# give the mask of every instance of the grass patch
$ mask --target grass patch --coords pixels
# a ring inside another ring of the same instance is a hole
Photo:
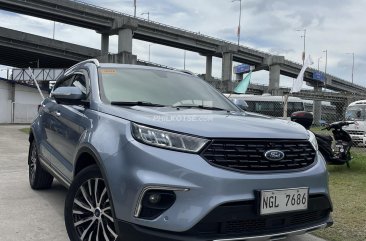
[[[366,241],[366,148],[353,148],[352,153],[353,159],[351,163],[351,168],[349,169],[345,166],[327,166],[330,174],[329,181],[331,197],[333,202],[334,210],[333,214],[334,224],[331,228],[315,232],[314,234],[325,239],[332,241]]]
[[[317,134],[332,135],[332,132],[327,130],[321,130],[326,127],[320,126],[322,127],[314,127],[314,126],[310,128],[311,131],[317,133]]]
[[[21,130],[19,131],[26,133],[24,134],[29,134],[30,130],[30,128],[23,128],[18,130]]]

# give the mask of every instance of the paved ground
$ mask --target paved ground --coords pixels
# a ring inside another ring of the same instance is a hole
[[[63,213],[64,201],[67,190],[55,181],[52,189],[44,191],[34,191],[29,187],[28,180],[28,171],[26,162],[28,147],[27,135],[18,130],[25,126],[8,126],[0,125],[0,225],[0,240],[13,241],[23,240],[50,241],[66,241],[68,240],[64,224]],[[308,234],[285,240],[288,241],[321,241],[323,240]]]

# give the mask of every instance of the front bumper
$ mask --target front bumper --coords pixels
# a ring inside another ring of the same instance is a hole
[[[330,216],[325,222],[315,225],[290,231],[282,232],[276,232],[269,234],[253,236],[238,236],[231,238],[208,239],[210,237],[198,237],[185,235],[180,233],[166,232],[160,230],[156,230],[143,227],[133,224],[122,221],[118,221],[117,224],[120,235],[118,240],[123,241],[140,241],[144,240],[153,241],[245,241],[243,240],[252,241],[282,240],[292,236],[299,235],[314,231],[319,229],[323,229],[329,227],[333,225],[333,221]]]
[[[356,144],[364,144],[365,140],[364,142],[365,138],[364,135],[354,135],[350,134],[352,141]]]
[[[114,179],[108,181],[115,211],[115,217],[123,222],[131,224],[134,229],[159,230],[159,232],[180,234],[190,231],[204,219],[208,214],[221,205],[237,202],[256,201],[254,190],[262,190],[309,187],[309,195],[322,195],[329,200],[327,171],[321,155],[317,156],[316,164],[306,170],[286,172],[260,174],[235,172],[212,166],[198,155],[166,150],[145,145],[135,141],[130,141],[122,148],[123,154],[115,155],[116,159],[106,161],[114,164],[106,168],[106,176]],[[180,191],[175,192],[176,200],[174,204],[160,216],[152,221],[134,217],[136,208],[141,192],[148,186],[159,186],[185,188],[189,190],[184,192]],[[309,224],[300,228],[301,229],[307,228]],[[123,237],[126,232],[121,232]],[[295,229],[292,226],[291,231]]]

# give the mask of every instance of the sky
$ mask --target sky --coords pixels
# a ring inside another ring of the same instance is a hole
[[[300,63],[303,49],[303,32],[298,30],[306,29],[306,55],[310,54],[314,61],[313,68],[318,68],[324,70],[326,61],[324,50],[328,50],[327,72],[338,77],[351,81],[352,69],[352,53],[355,53],[354,70],[354,83],[366,86],[366,39],[365,28],[366,16],[364,12],[366,8],[366,0],[309,0],[305,1],[295,0],[242,0],[241,37],[240,44],[276,55],[283,55],[286,59]],[[239,19],[239,2],[232,2],[227,0],[137,0],[137,13],[139,17],[148,18],[146,12],[150,12],[150,20],[208,35],[228,41],[237,42],[236,31]],[[150,45],[150,61],[180,69],[184,67],[184,50],[172,48],[157,44],[152,45],[148,42],[133,40],[133,53],[140,59],[149,60],[149,45]],[[46,37],[52,38],[54,25],[52,21],[12,13],[0,10],[0,26]],[[100,49],[101,36],[94,31],[55,22],[55,39],[86,46]],[[133,15],[133,0],[83,0],[85,2]],[[205,73],[205,58],[197,53],[186,51],[186,69],[196,73]],[[268,84],[268,71],[259,71],[252,75],[252,83]],[[213,76],[221,77],[221,58],[213,58]],[[110,36],[110,52],[117,53],[117,36]],[[280,86],[290,86],[293,80],[285,76],[281,76]],[[6,71],[0,71],[0,76],[4,76]],[[1,70],[6,70],[7,66],[0,66]]]

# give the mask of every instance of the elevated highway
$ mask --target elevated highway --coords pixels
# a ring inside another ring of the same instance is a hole
[[[232,65],[232,61],[249,64],[255,66],[257,70],[265,69],[270,71],[270,78],[269,87],[271,91],[279,88],[279,74],[291,77],[296,77],[301,69],[301,65],[287,60],[280,56],[274,56],[257,50],[219,39],[189,31],[135,17],[122,13],[77,1],[63,0],[0,0],[0,9],[33,16],[69,24],[94,30],[102,35],[101,55],[108,53],[109,35],[119,35],[119,53],[127,53],[132,54],[132,38],[196,52],[206,56],[206,77],[210,78],[212,70],[212,56],[223,58],[222,70],[222,80],[231,80]],[[366,93],[366,87],[353,84],[347,81],[331,75],[326,75],[326,88],[336,91],[341,91],[361,94]],[[305,79],[310,85],[322,87],[322,84],[313,78],[314,69],[308,69],[305,74]]]
[[[60,69],[67,68],[81,61],[92,58],[96,58],[101,55],[101,51],[97,49],[82,46],[48,38],[27,33],[6,28],[0,27],[0,64],[3,65],[12,66],[18,68],[27,68],[29,67],[36,68],[39,63],[40,68],[56,68]],[[171,69],[174,68],[142,60],[137,60],[138,65],[152,66]]]
[[[90,48],[60,41],[22,32],[0,27],[0,64],[10,66],[21,68],[32,67],[37,67],[38,64],[43,67],[48,68],[67,68],[76,63],[77,62],[87,59],[91,57],[95,57],[100,55],[100,50]]]

